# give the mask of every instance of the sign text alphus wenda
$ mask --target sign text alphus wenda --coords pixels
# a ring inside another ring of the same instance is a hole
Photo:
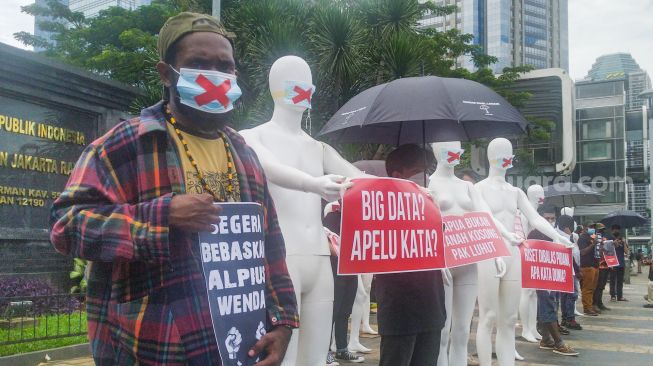
[[[438,208],[426,194],[413,182],[389,178],[361,178],[354,180],[354,186],[344,194],[342,206],[341,241],[338,274],[405,272],[444,268],[443,240],[441,215]]]

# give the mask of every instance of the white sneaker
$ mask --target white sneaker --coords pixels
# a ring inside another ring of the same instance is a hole
[[[368,354],[372,352],[372,350],[366,347],[359,343],[357,344],[352,344],[348,345],[348,349],[350,350],[348,351],[361,353]]]

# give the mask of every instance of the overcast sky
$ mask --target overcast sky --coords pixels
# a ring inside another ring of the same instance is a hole
[[[575,79],[584,77],[597,57],[604,54],[618,52],[630,52],[642,68],[653,74],[653,0],[569,0],[569,39],[570,75]],[[33,32],[34,26],[33,18],[20,12],[20,6],[30,4],[34,0],[0,0],[0,42],[22,47],[13,37],[13,33],[20,31]]]

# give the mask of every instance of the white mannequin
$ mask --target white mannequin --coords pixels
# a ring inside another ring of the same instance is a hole
[[[270,192],[275,202],[280,225],[285,241],[287,254],[286,263],[295,288],[301,320],[300,329],[294,331],[282,365],[322,366],[329,347],[334,288],[329,257],[330,253],[321,220],[321,196],[330,201],[339,198],[340,190],[346,188],[343,177],[355,177],[363,175],[360,171],[341,157],[333,148],[313,139],[301,129],[302,117],[306,107],[286,104],[283,93],[286,81],[296,81],[312,85],[311,69],[303,59],[293,56],[279,58],[272,66],[269,77],[269,83],[275,106],[271,120],[250,130],[240,131],[245,140],[256,152],[267,176]]]
[[[532,289],[522,289],[519,308],[519,314],[522,324],[522,332],[521,336],[528,342],[535,343],[543,337],[537,332],[537,297],[536,290]],[[527,190],[527,197],[532,207],[537,210],[537,209],[544,201],[544,191],[542,185],[531,185]],[[524,234],[527,236],[530,231],[530,228],[526,219],[523,216],[521,219],[524,230]]]
[[[442,330],[438,366],[457,365],[467,365],[467,348],[471,324],[478,291],[477,265],[472,264],[449,269],[452,277],[449,284],[444,284],[447,319]],[[462,215],[469,212],[490,211],[480,194],[470,182],[463,181],[454,175],[454,167],[459,163],[459,159],[447,159],[448,153],[457,154],[462,151],[460,142],[444,142],[431,144],[437,163],[437,168],[430,178],[429,189],[443,216],[450,215]],[[495,264],[495,274],[499,277],[505,274],[505,265],[502,258],[497,258],[493,261],[486,261]],[[522,242],[515,235],[507,231],[500,222],[496,222],[498,228],[509,241],[517,243]]]
[[[352,309],[351,320],[351,326],[348,347],[349,351],[363,353],[371,353],[372,350],[366,347],[360,343],[360,332],[375,335],[379,333],[372,329],[369,322],[370,314],[370,303],[371,287],[373,276],[372,274],[363,274],[358,276],[358,286],[354,304]]]
[[[497,331],[495,347],[499,365],[504,366],[512,366],[515,362],[515,328],[521,291],[521,266],[519,250],[511,245],[512,257],[506,259],[507,274],[501,278],[485,275],[493,270],[493,264],[486,261],[478,264],[479,296],[479,322],[476,340],[480,366],[491,366],[492,344],[492,330],[496,325]],[[506,182],[505,178],[506,172],[512,165],[513,152],[511,143],[506,138],[496,138],[489,143],[487,154],[490,164],[489,177],[475,185],[489,206],[495,218],[509,228],[514,226],[517,209],[522,212],[530,227],[538,230],[556,241],[570,245],[567,239],[559,235],[555,229],[533,209],[524,192]]]

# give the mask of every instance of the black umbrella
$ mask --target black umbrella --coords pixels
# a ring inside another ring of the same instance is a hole
[[[633,211],[627,210],[619,210],[608,213],[601,221],[606,227],[610,227],[615,224],[625,229],[630,228],[641,226],[647,223],[647,219],[639,214]]]
[[[567,206],[574,207],[581,205],[599,203],[602,195],[591,188],[581,183],[562,182],[544,187],[545,203],[551,205],[559,207],[563,207]]]
[[[506,136],[525,133],[527,122],[521,114],[504,99],[488,87],[471,80],[426,76],[399,79],[367,89],[350,100],[329,120],[319,134],[339,142],[361,142],[397,145],[408,143],[424,144],[428,142],[469,140],[478,138]]]

